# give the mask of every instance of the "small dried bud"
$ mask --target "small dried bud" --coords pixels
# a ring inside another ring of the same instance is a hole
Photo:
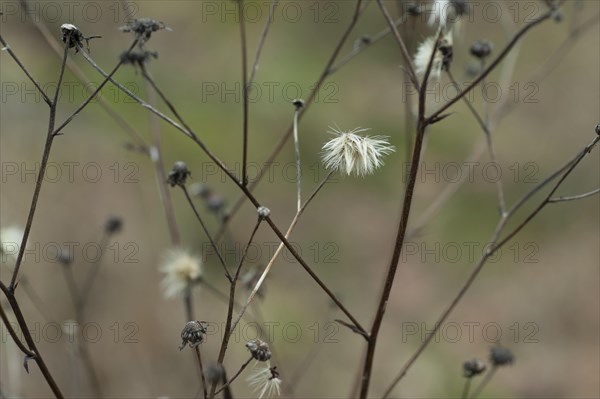
[[[303,108],[305,104],[303,100],[301,99],[294,99],[292,102],[293,105],[295,106],[296,110],[299,110]]]
[[[173,187],[177,185],[182,186],[185,184],[187,177],[191,175],[191,173],[188,169],[187,165],[181,161],[177,161],[173,166],[171,171],[169,172],[167,180],[171,187]]]
[[[270,209],[266,207],[262,206],[261,205],[258,209],[257,207],[257,211],[259,218],[264,219],[270,216]]]
[[[145,51],[134,51],[124,52],[120,55],[120,59],[123,64],[130,64],[136,67],[143,68],[146,63],[152,58],[158,58],[158,53],[156,52],[144,50]]]
[[[208,210],[214,213],[220,213],[225,205],[225,201],[220,195],[216,194],[211,194],[206,200],[206,206]]]
[[[492,348],[490,354],[490,359],[492,363],[495,367],[507,365],[510,365],[514,363],[514,356],[512,352],[508,349],[503,347],[498,346]]]
[[[154,20],[149,18],[140,18],[138,19],[134,19],[130,21],[124,26],[120,28],[121,31],[126,32],[133,32],[136,38],[140,40],[143,44],[150,39],[152,33],[161,29],[172,30],[165,26],[163,22]]]
[[[208,365],[205,371],[205,375],[208,382],[212,384],[213,383],[223,382],[224,384],[226,381],[226,376],[224,368],[221,364],[216,363],[212,363]]]
[[[254,359],[261,361],[268,361],[271,357],[271,352],[267,343],[259,339],[255,339],[247,342],[246,346],[251,353]]]
[[[595,131],[597,135],[600,135],[600,123],[598,123],[595,128]]]
[[[75,47],[79,44],[81,44],[84,39],[84,36],[80,30],[73,24],[66,23],[61,25],[62,38],[62,42],[66,44],[69,40],[68,47],[71,48]]]
[[[188,321],[184,327],[181,333],[182,343],[179,348],[181,350],[189,343],[189,348],[194,348],[201,344],[204,341],[204,337],[206,333],[206,328],[203,322],[197,321]]]
[[[448,71],[453,58],[453,49],[452,44],[445,40],[442,40],[439,47],[439,50],[442,55],[442,70],[444,71]]]
[[[72,255],[67,248],[63,248],[59,251],[58,256],[58,261],[64,266],[68,266],[72,264],[73,259]]]
[[[105,230],[107,234],[113,234],[117,233],[122,230],[123,223],[122,219],[120,217],[116,216],[110,216],[107,220],[107,221],[105,225]]]
[[[86,46],[89,53],[89,39],[99,38],[102,36],[93,36],[85,37],[81,31],[73,24],[66,23],[61,25],[62,38],[62,42],[66,44],[68,43],[68,48],[76,48],[76,52],[78,52],[80,47],[83,45],[83,41],[86,40]]]
[[[484,59],[490,55],[492,50],[492,44],[487,41],[478,41],[474,43],[473,43],[470,49],[470,53],[475,57],[480,59]]]
[[[194,183],[189,186],[189,192],[194,196],[200,197],[201,198],[206,199],[211,195],[212,191],[208,185],[201,183]]]
[[[471,378],[484,372],[486,368],[484,361],[480,359],[471,359],[473,360],[466,361],[463,365],[464,376],[467,378]]]

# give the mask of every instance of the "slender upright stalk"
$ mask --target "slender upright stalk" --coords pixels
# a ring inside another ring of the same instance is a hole
[[[243,0],[237,0],[239,20],[241,45],[242,67],[242,86],[243,108],[243,145],[242,168],[242,185],[247,187],[248,183],[247,166],[248,144],[248,125],[249,113],[248,90],[248,78],[247,55],[247,46],[245,22],[244,9]]]

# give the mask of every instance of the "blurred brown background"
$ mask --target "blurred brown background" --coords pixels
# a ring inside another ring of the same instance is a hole
[[[75,316],[61,265],[55,259],[56,248],[75,243],[73,271],[81,287],[110,214],[122,217],[125,225],[105,249],[86,313],[88,347],[106,398],[197,397],[200,387],[191,350],[178,351],[180,331],[186,321],[181,299],[164,299],[158,267],[170,241],[150,159],[126,148],[131,138],[94,102],[54,140],[48,181],[44,184],[22,272],[38,303],[21,288],[17,296],[45,359],[67,397],[93,396],[75,345],[56,327]],[[548,206],[484,271],[428,349],[393,393],[393,397],[461,397],[463,360],[486,356],[496,340],[516,353],[515,366],[500,370],[481,397],[526,398],[593,398],[599,396],[599,197]],[[372,128],[371,134],[388,135],[397,149],[381,171],[364,179],[340,177],[326,186],[308,209],[292,237],[306,259],[364,325],[370,325],[392,249],[403,190],[407,133],[406,92],[398,46],[390,35],[364,51],[331,76],[300,124],[304,195],[310,193],[324,173],[318,157],[329,126]],[[530,32],[488,80],[492,89],[502,87],[497,100],[486,105],[493,122],[495,149],[509,206],[591,141],[600,116],[599,29],[597,22],[600,5],[594,1],[566,1],[560,22],[548,21]],[[371,395],[378,398],[454,295],[481,254],[498,221],[495,178],[486,152],[469,171],[463,163],[484,135],[463,103],[458,103],[450,117],[429,129],[424,160],[425,173],[418,178],[413,223],[448,185],[455,184],[456,164],[472,176],[410,243],[399,269],[377,350]],[[159,53],[149,66],[153,77],[191,126],[221,159],[239,173],[241,154],[240,45],[234,2],[138,1],[131,4],[132,17],[153,17],[173,29],[155,32],[146,47]],[[331,322],[342,316],[288,253],[277,261],[267,280],[265,297],[241,325],[224,362],[230,376],[248,356],[245,340],[255,338],[254,314],[273,326],[272,344],[283,381],[295,383],[294,397],[346,397],[351,393],[365,344],[359,336]],[[292,121],[292,98],[306,98],[351,19],[354,1],[281,1],[259,63],[250,111],[250,162],[259,166]],[[44,88],[52,88],[61,63],[33,23],[38,17],[58,39],[62,22],[76,24],[85,35],[103,35],[90,42],[91,57],[109,71],[133,37],[118,30],[127,17],[118,2],[33,2],[30,14],[11,1],[3,2],[2,35]],[[25,225],[47,125],[48,108],[7,53],[1,53],[1,228]],[[492,41],[495,55],[532,13],[545,12],[544,1],[481,2],[464,22],[454,44],[453,75],[463,82],[475,64],[468,47],[479,38]],[[232,206],[239,192],[193,143],[162,121],[160,127],[166,168],[182,159],[192,171],[191,183],[205,183]],[[294,149],[290,141],[255,192],[284,231],[293,216],[295,206]],[[50,397],[50,392],[34,363],[26,375],[20,354],[3,327],[0,358],[0,386],[5,397]],[[178,224],[186,248],[200,255],[209,246],[180,190],[171,190]],[[150,113],[108,85],[101,96],[150,143]],[[223,244],[233,265],[255,222],[255,211],[247,202],[234,220]],[[598,188],[598,152],[591,153],[559,191],[560,196],[578,194]],[[194,289],[196,317],[221,326],[227,305],[208,288]],[[362,35],[375,35],[387,26],[376,4],[370,4],[340,54],[347,54]],[[269,9],[266,2],[247,2],[249,59],[253,58]],[[62,121],[86,97],[83,85],[67,70],[57,120]],[[265,225],[259,231],[249,267],[264,267],[278,241]],[[411,51],[432,32],[422,15],[401,26]],[[133,67],[123,67],[115,77],[143,98],[149,98],[143,80]],[[204,279],[224,293],[229,290],[215,255],[206,258]],[[221,332],[216,330],[201,347],[206,365],[217,360]],[[435,110],[453,91],[446,78],[431,92],[428,109]],[[79,54],[69,56],[97,85],[102,79]],[[253,397],[243,375],[233,386],[235,397]],[[587,29],[556,52],[574,28],[588,20]],[[218,229],[217,219],[197,200],[212,233]],[[492,118],[501,103],[515,108],[499,122]],[[548,66],[555,66],[541,83],[529,79]],[[10,280],[8,256],[0,269],[2,282]],[[396,18],[404,3],[387,1],[386,5]],[[486,112],[480,90],[473,97],[479,112]],[[237,299],[244,301],[248,292],[241,288]],[[520,211],[509,228],[527,214]],[[537,195],[527,210],[544,197]]]

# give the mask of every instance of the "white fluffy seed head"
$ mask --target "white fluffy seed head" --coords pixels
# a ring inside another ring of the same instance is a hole
[[[390,145],[386,136],[361,136],[356,134],[368,130],[359,128],[346,132],[342,131],[337,128],[330,128],[335,137],[324,144],[322,148],[322,160],[326,168],[338,171],[347,175],[354,175],[363,177],[368,174],[372,174],[375,170],[383,165],[382,157],[395,151],[394,147]]]
[[[280,395],[281,387],[281,380],[277,371],[277,367],[271,367],[269,361],[267,361],[265,366],[258,366],[259,362],[255,362],[255,367],[247,380],[250,386],[254,391],[258,399],[269,398]]]
[[[422,77],[424,76],[436,44],[437,36],[433,36],[424,40],[418,47],[414,57],[415,72]],[[440,49],[440,47],[452,47],[452,36],[450,32],[441,37],[440,46],[435,50],[435,54],[433,58],[430,74],[430,78],[438,80],[441,75],[442,68],[444,63],[444,57],[443,53]]]
[[[200,278],[202,274],[202,266],[200,258],[191,255],[182,249],[175,249],[168,252],[165,256],[162,264],[159,270],[165,275],[161,283],[165,293],[165,297],[170,298],[174,297],[184,292],[192,283]]]
[[[15,261],[24,235],[24,230],[17,226],[9,226],[0,230],[0,254],[2,254],[2,261],[4,261],[8,258]]]

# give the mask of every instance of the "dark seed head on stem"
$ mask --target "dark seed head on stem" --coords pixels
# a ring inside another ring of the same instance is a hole
[[[508,349],[500,346],[496,346],[491,349],[490,354],[490,359],[493,365],[496,367],[508,365],[512,365],[515,359],[513,353]]]
[[[187,177],[191,175],[191,173],[188,168],[186,163],[180,161],[176,161],[168,175],[167,181],[172,188],[177,185],[184,186],[186,181]]]
[[[257,212],[258,216],[260,219],[264,219],[268,217],[270,214],[270,209],[266,207],[262,206],[261,206],[257,208]]]
[[[125,64],[130,64],[136,67],[142,68],[153,58],[158,58],[158,53],[155,51],[142,50],[144,51],[127,51],[123,52],[120,56],[120,60]]]
[[[133,32],[137,39],[139,39],[141,43],[143,43],[149,40],[152,33],[162,29],[171,30],[170,28],[166,27],[163,22],[154,20],[150,18],[140,18],[131,20],[124,26],[120,28],[121,31],[126,32]]]
[[[463,363],[463,375],[467,378],[471,378],[482,373],[486,370],[486,365],[484,361],[480,359],[473,359]]]
[[[122,218],[113,215],[108,218],[105,225],[105,230],[107,234],[114,234],[120,232],[123,226],[123,222]]]
[[[268,344],[260,339],[257,339],[246,342],[246,346],[252,355],[255,360],[262,361],[268,361],[271,357],[271,352]]]
[[[181,350],[189,343],[190,348],[194,348],[200,345],[204,340],[206,332],[206,328],[204,323],[196,320],[187,322],[183,329],[181,333],[182,343],[179,348]]]
[[[597,135],[600,135],[600,123],[598,123],[595,128],[595,131]]]
[[[477,41],[471,45],[470,50],[471,55],[479,59],[484,59],[490,55],[492,51],[492,46],[490,42],[486,41]]]
[[[205,371],[205,375],[208,382],[212,384],[220,382],[225,380],[225,371],[224,367],[220,364],[216,363],[211,363],[206,367]]]
[[[300,110],[301,109],[305,106],[305,102],[301,99],[294,99],[292,102],[293,105],[295,106],[296,110]]]

